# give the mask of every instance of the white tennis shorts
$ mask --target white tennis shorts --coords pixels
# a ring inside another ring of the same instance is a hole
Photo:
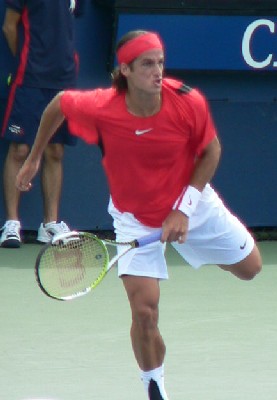
[[[244,225],[228,210],[219,197],[208,183],[204,190],[195,212],[189,219],[189,229],[187,239],[184,244],[172,243],[172,245],[177,251],[192,267],[196,269],[206,264],[215,264],[230,265],[238,262],[242,260],[250,254],[254,246],[254,240]],[[165,256],[165,245],[160,242],[156,242],[141,248],[131,250],[118,261],[118,275],[120,276],[125,274],[129,275],[142,276],[163,279],[168,279],[168,274]],[[122,213],[115,208],[111,198],[108,210],[113,218],[116,237],[117,241],[129,241],[143,236],[153,232],[158,229],[148,227],[142,224],[130,213]],[[118,252],[122,251],[119,245]]]

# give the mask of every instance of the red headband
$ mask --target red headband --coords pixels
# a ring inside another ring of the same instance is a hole
[[[124,63],[128,64],[143,53],[147,51],[155,49],[159,49],[163,50],[163,45],[161,40],[157,34],[153,33],[147,33],[136,37],[128,41],[118,49],[117,54],[118,64]]]

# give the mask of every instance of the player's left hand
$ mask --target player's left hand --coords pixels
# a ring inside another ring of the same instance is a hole
[[[171,242],[176,241],[180,244],[185,242],[187,236],[189,219],[184,213],[179,210],[172,210],[164,221],[162,225],[162,233],[161,242]]]

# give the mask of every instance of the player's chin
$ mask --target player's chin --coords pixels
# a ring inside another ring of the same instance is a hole
[[[159,94],[161,92],[162,88],[162,86],[160,85],[153,85],[153,86],[150,91],[151,91],[152,94]]]

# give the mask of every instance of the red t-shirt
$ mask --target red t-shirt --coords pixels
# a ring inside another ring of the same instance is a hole
[[[138,220],[147,226],[159,227],[172,209],[174,203],[184,188],[189,183],[196,157],[200,155],[203,150],[216,136],[216,130],[210,114],[206,100],[197,90],[188,88],[181,82],[170,79],[163,79],[161,111],[150,117],[137,117],[128,112],[125,102],[125,93],[119,94],[114,88],[85,91],[65,91],[61,98],[61,107],[72,133],[90,144],[97,144],[101,147],[103,154],[103,166],[106,173],[112,198],[115,206],[119,211],[133,213]]]

